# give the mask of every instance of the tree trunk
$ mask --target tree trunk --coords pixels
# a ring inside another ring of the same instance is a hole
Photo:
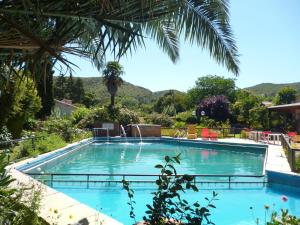
[[[115,94],[111,93],[111,107],[113,108],[115,104]]]

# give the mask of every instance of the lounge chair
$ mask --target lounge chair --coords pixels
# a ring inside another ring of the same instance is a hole
[[[211,140],[218,140],[218,133],[214,131],[210,131],[209,136]]]
[[[190,139],[196,139],[197,137],[196,125],[188,125],[187,130],[187,138]]]
[[[297,132],[289,132],[286,134],[290,137],[293,137],[297,135]]]
[[[204,139],[208,140],[210,137],[209,133],[209,129],[207,128],[202,128],[201,131],[201,135],[202,139]]]
[[[300,135],[296,135],[291,138],[292,142],[297,143],[299,143],[300,141]]]

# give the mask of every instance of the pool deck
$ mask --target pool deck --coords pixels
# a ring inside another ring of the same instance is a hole
[[[30,158],[22,161],[11,165],[7,167],[8,172],[15,180],[12,184],[12,188],[17,188],[28,187],[33,189],[40,193],[40,199],[41,199],[39,212],[39,216],[50,224],[68,225],[75,224],[103,225],[121,225],[123,224],[114,219],[64,194],[41,183],[27,175],[17,170],[16,167],[27,163],[37,158]],[[66,148],[76,145],[78,143],[74,143],[63,148],[55,151],[60,151]],[[31,195],[33,191],[30,191],[25,194]],[[51,152],[44,155],[51,154]]]
[[[270,171],[282,172],[287,173],[292,173],[288,161],[286,157],[283,149],[281,145],[276,145],[268,144],[268,149],[266,161],[265,170]],[[227,138],[223,139],[220,139],[220,142],[231,142],[243,144],[258,144],[258,143],[252,140],[245,139],[231,138]],[[263,144],[265,143],[260,143]]]
[[[36,158],[31,158],[11,165],[7,168],[9,173],[15,180],[12,185],[18,188],[23,187],[32,187],[41,193],[41,205],[39,213],[40,216],[51,224],[55,222],[61,225],[77,224],[81,220],[86,220],[89,222],[81,224],[98,225],[122,225],[122,223],[88,206],[77,201],[70,197],[47,186],[39,182],[27,175],[17,170],[16,167],[28,163]],[[281,146],[272,145],[268,145],[268,151],[265,166],[265,170],[292,174],[291,170],[283,150]],[[258,143],[251,140],[232,138],[227,138],[225,139],[219,139],[218,143],[258,144]],[[56,151],[60,151],[78,143],[74,143]],[[44,154],[50,154],[53,152]]]

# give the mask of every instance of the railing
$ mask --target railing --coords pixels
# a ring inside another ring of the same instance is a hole
[[[28,140],[31,140],[32,148],[35,149],[35,141],[38,139],[44,138],[44,136],[31,136],[31,137],[16,139],[11,140],[7,141],[1,141],[0,144],[0,150],[2,149],[6,149],[11,147],[18,143]]]
[[[297,149],[292,147],[290,142],[290,138],[287,136],[283,134],[281,136],[281,141],[283,149],[284,149],[287,154],[287,158],[292,171],[295,172],[300,172],[300,149]],[[296,155],[299,154],[298,156]]]
[[[240,135],[243,130],[245,131],[248,129],[244,128],[233,128],[235,127],[229,128],[215,127],[211,127],[207,129],[218,131],[219,135],[219,137],[224,137],[222,138],[229,137],[240,137]],[[180,128],[171,128],[163,127],[161,128],[162,136],[171,136],[173,137],[180,133],[185,133],[187,132],[187,128],[184,127]],[[196,128],[198,138],[199,137],[201,137],[201,132],[203,128]]]
[[[153,183],[162,175],[154,174],[82,174],[78,173],[74,174],[60,173],[26,173],[34,178],[52,186],[57,183],[86,183],[87,189],[91,183],[121,183],[124,179],[128,182],[135,183]],[[232,184],[266,184],[268,179],[263,175],[230,175],[208,174],[194,174],[189,176],[193,176],[195,184],[208,184],[212,183],[217,184],[227,184],[230,189]],[[176,175],[169,175],[172,176],[184,176],[181,174]]]

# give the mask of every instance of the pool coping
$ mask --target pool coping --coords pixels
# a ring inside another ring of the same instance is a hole
[[[52,154],[76,147],[76,146],[81,147],[85,144],[89,143],[93,139],[89,138],[81,141],[70,144],[64,147],[51,152],[46,153],[39,156],[35,158],[30,158],[10,165],[6,167],[8,173],[15,181],[11,183],[11,187],[15,188],[20,189],[24,187],[31,188],[35,191],[40,193],[40,199],[41,199],[39,212],[38,215],[46,221],[51,224],[52,224],[54,220],[57,224],[63,225],[76,224],[80,221],[84,220],[88,222],[89,225],[123,225],[122,223],[103,213],[98,210],[92,208],[76,200],[63,193],[56,190],[36,180],[19,170],[22,165],[28,165],[32,162],[38,159],[44,159]],[[33,192],[29,192],[29,196],[33,194]],[[58,158],[64,154],[61,154],[57,156]],[[67,155],[72,150],[66,152]],[[53,158],[49,160],[53,160]]]
[[[26,166],[30,166],[31,162],[42,160],[48,158],[47,162],[79,148],[86,144],[93,143],[95,139],[89,138],[66,146],[48,153],[42,154],[37,157],[24,160],[8,166],[8,173],[16,180],[13,184],[14,187],[19,188],[22,186],[33,186],[35,190],[41,190],[41,208],[39,214],[42,218],[51,223],[49,215],[55,208],[61,215],[58,222],[62,225],[66,224],[74,223],[79,220],[85,218],[88,220],[90,225],[99,224],[99,220],[104,225],[123,225],[120,222],[70,197],[38,181],[27,175],[20,170],[26,171]],[[187,142],[199,144],[208,144],[234,146],[244,147],[267,148],[266,153],[267,155],[268,145],[263,144],[243,143],[223,142],[222,139],[218,141],[197,140],[179,139],[164,137],[160,138],[150,138],[146,140],[176,140],[179,142]],[[121,139],[119,138],[110,138],[110,141]],[[263,174],[265,170],[265,164],[264,166]],[[70,220],[71,214],[73,218]],[[134,138],[135,140],[139,138]]]

